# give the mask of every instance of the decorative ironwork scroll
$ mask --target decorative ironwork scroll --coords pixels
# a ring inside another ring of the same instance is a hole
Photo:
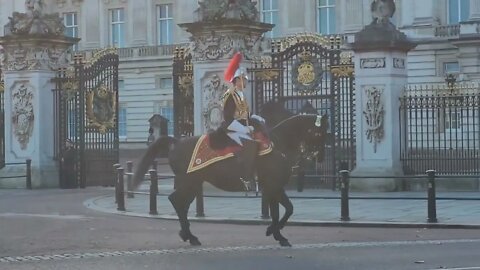
[[[188,49],[184,48],[176,48],[175,50],[173,64],[173,78],[174,84],[173,88],[174,116],[174,136],[193,136],[194,132],[194,96],[193,73],[192,55]]]
[[[296,62],[293,67],[292,74],[292,82],[296,90],[300,92],[311,92],[316,90],[322,79],[323,71],[320,64],[317,59],[313,58],[312,54],[309,50],[305,50],[299,54],[299,58]]]
[[[115,92],[110,89],[103,84],[102,84],[93,90],[87,93],[86,106],[86,111],[88,122],[89,127],[97,128],[101,134],[105,134],[107,130],[115,127],[116,116],[115,112],[116,104],[116,97]]]
[[[347,78],[355,76],[354,75],[354,70],[353,57],[352,53],[348,52],[342,52],[340,55],[340,64],[338,65],[332,65],[330,69],[331,73],[336,77],[343,77]]]
[[[373,143],[374,153],[378,152],[377,151],[377,144],[381,142],[384,136],[384,113],[385,115],[384,105],[382,99],[383,94],[383,90],[378,87],[372,86],[365,89],[366,101],[363,113],[365,117],[366,127],[366,135],[368,140]]]

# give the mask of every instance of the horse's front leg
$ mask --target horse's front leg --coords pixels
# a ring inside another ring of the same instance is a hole
[[[190,230],[190,224],[188,220],[188,212],[190,204],[192,203],[195,197],[196,192],[194,190],[186,188],[177,188],[173,193],[169,195],[169,199],[177,214],[181,228],[179,235],[183,241],[189,241],[191,245],[196,246],[201,245],[201,244],[197,237],[192,234]]]
[[[280,245],[283,246],[291,246],[291,245],[287,239],[280,233],[279,220],[279,202],[275,195],[274,197],[270,199],[269,203],[272,222],[272,223],[267,229],[267,235],[269,235],[269,233],[273,234],[274,239],[278,241],[279,241]]]
[[[282,218],[279,222],[279,228],[280,230],[283,229],[286,224],[286,223],[290,217],[293,213],[293,205],[291,201],[287,195],[286,194],[284,189],[283,191],[280,198],[280,204],[285,208],[285,212],[283,217]]]

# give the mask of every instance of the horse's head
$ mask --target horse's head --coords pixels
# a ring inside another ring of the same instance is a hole
[[[295,115],[281,122],[272,129],[271,135],[277,148],[280,147],[282,152],[289,153],[293,153],[298,152],[304,158],[310,158],[317,157],[319,161],[323,159],[326,135],[328,127],[328,118],[326,114],[322,116],[314,114],[298,114],[300,115]]]

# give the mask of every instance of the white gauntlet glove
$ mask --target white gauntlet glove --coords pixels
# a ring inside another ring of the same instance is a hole
[[[254,119],[258,121],[263,124],[265,124],[265,119],[262,117],[254,114],[254,116],[253,114],[250,118]]]

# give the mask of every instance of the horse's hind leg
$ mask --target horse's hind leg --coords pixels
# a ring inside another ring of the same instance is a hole
[[[194,189],[182,186],[176,189],[173,193],[169,195],[169,199],[177,214],[181,228],[179,235],[183,241],[189,240],[190,244],[196,246],[201,244],[197,237],[192,234],[190,230],[190,224],[188,220],[188,212],[190,204],[193,202],[196,193]]]
[[[283,190],[283,191],[280,198],[280,204],[285,208],[285,212],[283,217],[282,218],[279,222],[279,228],[280,230],[283,229],[286,224],[286,223],[290,217],[293,213],[293,205],[291,201],[288,197],[285,192],[285,190]]]

